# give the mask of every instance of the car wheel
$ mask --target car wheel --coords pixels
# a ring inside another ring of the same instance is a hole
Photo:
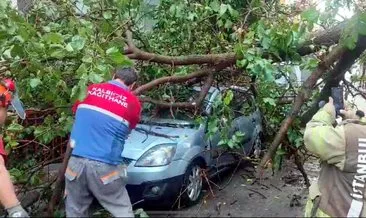
[[[203,168],[203,164],[199,161],[193,161],[187,168],[187,169],[185,173],[181,191],[181,195],[182,203],[187,206],[190,206],[195,204],[200,201],[202,197],[203,181],[202,172]]]

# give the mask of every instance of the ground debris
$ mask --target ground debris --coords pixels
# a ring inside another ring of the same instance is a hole
[[[303,205],[300,203],[300,202],[302,198],[302,196],[294,194],[293,193],[292,198],[290,202],[290,207],[295,207],[293,206],[299,207]]]

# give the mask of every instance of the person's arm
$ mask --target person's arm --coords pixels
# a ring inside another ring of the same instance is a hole
[[[22,207],[16,195],[14,187],[11,180],[10,175],[5,165],[5,161],[2,155],[0,155],[0,202],[4,207],[7,211],[9,215],[9,217],[29,217],[27,213]],[[4,124],[7,116],[7,112],[6,108],[2,107],[0,107],[0,125]]]
[[[7,116],[7,108],[3,107],[0,107],[0,126],[3,126],[5,123]]]
[[[346,142],[345,141],[345,135],[343,126],[339,126],[333,127],[332,125],[335,120],[335,111],[334,106],[332,100],[316,113],[313,117],[311,121],[307,124],[304,135],[304,143],[306,148],[312,153],[319,157],[323,161],[325,161],[329,164],[334,164],[342,169],[344,165],[345,151]]]
[[[15,193],[14,187],[11,181],[9,173],[6,168],[5,166],[5,162],[3,156],[0,155],[0,201],[2,205],[6,208],[10,208],[20,203],[19,202]]]

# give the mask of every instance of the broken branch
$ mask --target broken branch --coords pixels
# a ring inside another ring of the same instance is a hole
[[[210,74],[207,78],[204,85],[201,90],[199,96],[195,101],[191,102],[166,102],[152,99],[148,97],[145,97],[139,99],[143,102],[147,102],[152,103],[162,108],[195,108],[199,107],[202,103],[214,81],[213,74]]]
[[[288,129],[292,124],[295,118],[298,114],[305,100],[309,98],[309,94],[314,86],[318,80],[329,68],[346,50],[346,49],[339,45],[332,50],[318,66],[316,70],[309,76],[302,86],[300,91],[297,95],[294,102],[292,109],[290,113],[287,117],[282,123],[280,129],[276,135],[276,136],[272,143],[267,152],[261,161],[258,170],[257,178],[260,178],[262,176],[264,168],[268,165],[267,164],[273,156],[284,137]]]
[[[134,45],[132,36],[132,32],[128,30],[126,33],[126,40],[128,47],[127,51],[125,51],[127,56],[131,59],[143,60],[165,64],[174,65],[174,66],[179,65],[207,64],[215,65],[223,62],[229,64],[235,64],[237,58],[235,53],[212,54],[204,55],[197,55],[175,56],[169,56],[161,55],[153,53],[146,52],[141,50]]]
[[[181,76],[176,75],[163,77],[159,78],[140,86],[134,90],[133,94],[137,95],[142,94],[140,93],[145,92],[161,84],[168,83],[179,83],[187,81],[194,78],[198,78],[206,76],[211,72],[216,70],[213,68],[205,68],[207,69],[202,69],[198,71],[187,75]],[[215,71],[223,69],[221,68],[219,68]]]

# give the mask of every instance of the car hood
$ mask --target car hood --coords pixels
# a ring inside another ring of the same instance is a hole
[[[145,152],[156,145],[167,143],[180,143],[186,140],[196,132],[197,132],[197,129],[191,128],[179,128],[169,127],[150,125],[137,125],[136,130],[132,130],[128,138],[125,142],[124,149],[122,155],[123,157],[135,160],[138,160],[143,154]],[[152,133],[145,132],[140,130],[141,129],[151,131],[155,133],[171,136],[169,139],[169,137],[157,136]]]

